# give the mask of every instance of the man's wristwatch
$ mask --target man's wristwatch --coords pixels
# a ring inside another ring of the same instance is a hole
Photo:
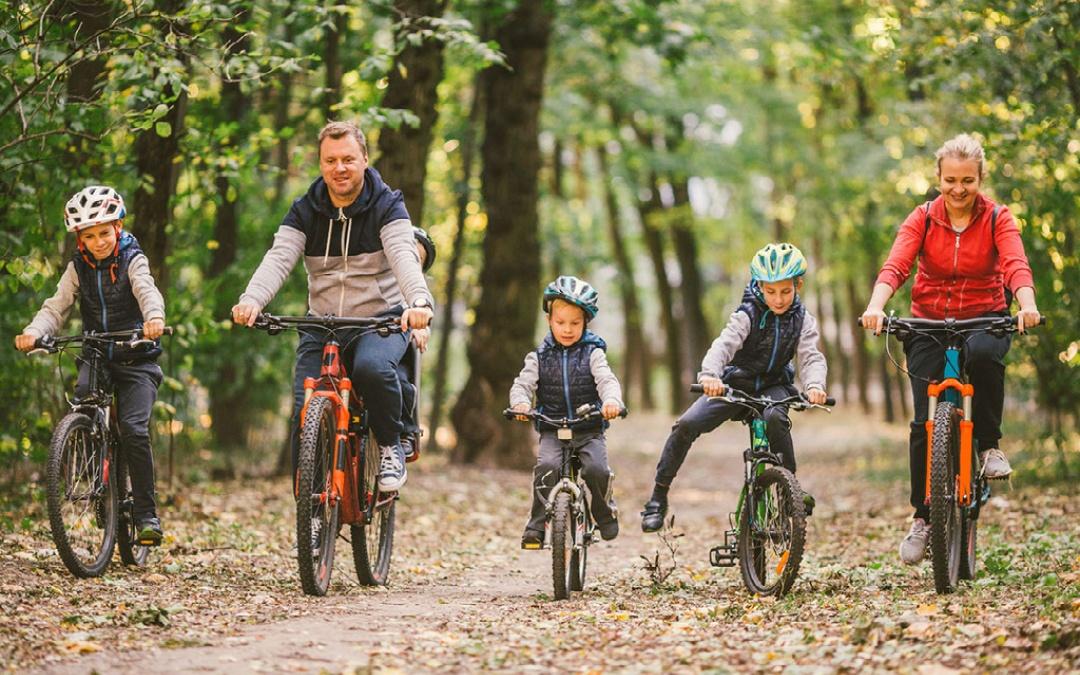
[[[418,308],[431,309],[431,304],[427,298],[419,298],[411,303],[411,308]]]

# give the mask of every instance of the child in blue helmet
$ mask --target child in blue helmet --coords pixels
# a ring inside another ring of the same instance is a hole
[[[743,408],[710,397],[722,395],[729,386],[749,394],[779,399],[795,395],[793,359],[798,358],[800,376],[809,402],[823,404],[827,397],[825,390],[827,370],[825,358],[817,346],[819,334],[816,320],[801,302],[799,296],[807,266],[805,256],[789,243],[768,244],[756,253],[751,264],[751,280],[744,292],[741,304],[731,315],[726,326],[705,355],[697,380],[705,391],[675,423],[664,447],[657,467],[653,492],[642,513],[642,531],[655,532],[663,526],[668,506],[668,491],[692,443],[703,433],[711,431],[725,421],[739,417]],[[771,447],[782,459],[784,467],[794,473],[796,468],[790,432],[791,423],[785,406],[775,406],[766,411],[767,436]],[[814,504],[811,497],[806,503],[808,516]]]
[[[519,412],[529,411],[535,394],[537,410],[551,417],[574,417],[574,411],[584,404],[600,405],[604,420],[615,418],[623,408],[621,387],[606,358],[606,342],[587,328],[588,321],[596,316],[598,294],[592,286],[576,277],[560,276],[544,290],[542,305],[551,329],[538,347],[526,355],[523,368],[510,389],[510,407]],[[603,540],[613,540],[618,534],[617,510],[612,493],[613,474],[608,465],[604,431],[606,421],[598,420],[594,427],[575,434],[574,440],[581,463],[581,474],[590,490],[592,513]],[[531,513],[522,538],[522,548],[537,548],[544,540],[545,507],[540,498],[559,480],[561,452],[555,429],[539,423],[540,442],[538,458],[534,473],[534,487]]]

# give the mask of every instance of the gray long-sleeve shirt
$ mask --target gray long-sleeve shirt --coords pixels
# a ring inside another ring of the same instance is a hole
[[[737,310],[730,315],[727,325],[712,343],[703,360],[698,377],[699,382],[704,378],[719,378],[724,369],[745,342],[751,331],[750,319],[746,313]],[[796,355],[799,376],[805,388],[825,390],[827,371],[826,359],[817,346],[820,336],[816,320],[807,310],[804,316],[802,328],[797,347]]]
[[[596,383],[600,400],[605,404],[614,403],[619,406],[623,406],[621,386],[616,376],[610,367],[603,349],[594,349],[590,354],[590,371]],[[521,404],[531,407],[539,379],[539,365],[536,351],[530,351],[525,358],[523,367],[510,388],[510,406],[514,407]]]
[[[61,277],[56,291],[53,296],[46,300],[29,325],[22,332],[37,337],[56,335],[63,326],[79,295],[79,279],[73,262],[69,262]],[[139,253],[130,260],[127,271],[133,293],[142,313],[144,322],[154,319],[165,319],[164,300],[153,279],[147,257]]]

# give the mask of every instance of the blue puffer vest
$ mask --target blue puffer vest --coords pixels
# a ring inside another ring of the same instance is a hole
[[[796,354],[805,314],[805,309],[797,295],[790,309],[781,315],[777,315],[771,311],[757,290],[755,283],[751,282],[744,291],[742,302],[737,311],[743,312],[749,317],[751,329],[746,339],[720,377],[728,385],[752,394],[771,386],[794,383],[794,370],[792,362]]]
[[[569,347],[564,347],[556,341],[550,331],[536,350],[539,368],[539,375],[537,391],[537,410],[550,417],[572,417],[575,410],[585,404],[600,405],[596,383],[591,373],[590,358],[594,349],[606,350],[606,342],[592,331],[585,330],[580,340]],[[606,428],[606,421],[599,419],[578,429],[584,430]],[[554,429],[553,426],[537,423],[537,430]]]
[[[116,255],[97,262],[89,255],[85,257],[77,250],[73,257],[74,266],[78,276],[80,289],[79,298],[80,310],[84,331],[102,332],[106,331],[135,330],[143,326],[142,312],[132,290],[128,269],[131,260],[142,251],[135,237],[122,231]],[[152,346],[145,346],[134,349],[109,346],[108,354],[111,361],[134,361],[155,358],[162,352],[157,342]]]

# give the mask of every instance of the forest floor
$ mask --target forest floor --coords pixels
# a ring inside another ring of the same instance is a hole
[[[550,554],[517,549],[528,503],[528,473],[458,467],[428,455],[412,466],[399,506],[390,585],[379,589],[359,586],[346,542],[340,541],[332,585],[325,599],[301,594],[293,551],[294,509],[286,479],[202,483],[166,495],[166,542],[144,569],[124,568],[117,559],[101,579],[76,581],[55,555],[41,506],[7,516],[32,524],[0,541],[0,664],[7,669],[67,673],[110,672],[323,672],[337,673],[471,671],[534,672],[884,672],[943,673],[983,671],[1064,672],[1080,668],[1080,498],[1074,493],[999,487],[980,525],[979,577],[950,596],[935,595],[929,563],[907,568],[898,561],[896,547],[907,527],[906,426],[882,427],[855,415],[813,411],[794,420],[801,481],[819,502],[808,531],[808,549],[795,590],[782,600],[756,598],[745,592],[737,569],[710,568],[707,551],[721,539],[739,488],[745,428],[733,423],[698,441],[671,492],[675,528],[664,538],[640,533],[638,515],[671,417],[638,415],[612,425],[608,438],[624,530],[616,541],[591,547],[586,590],[558,603],[551,599]],[[659,583],[645,566],[656,557],[672,574]]]

